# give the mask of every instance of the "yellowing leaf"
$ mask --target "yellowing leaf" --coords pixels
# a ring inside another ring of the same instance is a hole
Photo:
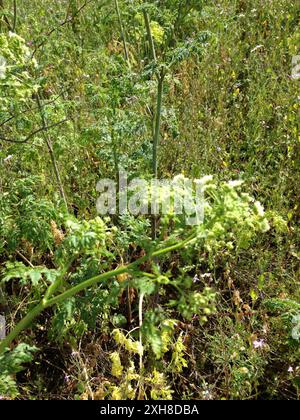
[[[115,352],[110,355],[110,358],[112,362],[112,369],[111,371],[112,375],[118,378],[119,378],[122,376],[123,372],[123,366],[122,366],[119,354],[116,352]]]
[[[152,21],[150,27],[151,25],[151,30],[153,38],[158,44],[162,44],[163,43],[164,35],[164,29],[160,26],[158,22],[154,21]]]

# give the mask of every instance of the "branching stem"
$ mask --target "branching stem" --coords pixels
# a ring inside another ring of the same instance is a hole
[[[91,278],[75,286],[56,296],[50,297],[53,291],[53,285],[51,285],[46,293],[45,298],[26,315],[15,327],[7,337],[0,342],[0,355],[7,349],[23,330],[27,329],[38,316],[46,309],[62,302],[70,298],[84,290],[99,283],[121,274],[127,273],[134,270],[146,261],[152,258],[157,258],[169,253],[183,248],[195,239],[197,235],[195,231],[187,238],[177,243],[155,251],[127,265]],[[51,294],[49,291],[50,287],[52,289]]]

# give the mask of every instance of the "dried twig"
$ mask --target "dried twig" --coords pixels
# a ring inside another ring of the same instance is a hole
[[[4,137],[0,135],[0,141],[9,142],[7,143],[22,144],[27,143],[28,141],[36,135],[40,133],[40,132],[47,131],[50,129],[60,125],[64,123],[70,119],[68,119],[67,118],[48,126],[43,126],[29,134],[24,140],[15,140]]]

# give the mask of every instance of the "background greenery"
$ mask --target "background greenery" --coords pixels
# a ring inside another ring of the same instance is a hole
[[[44,311],[0,358],[0,393],[3,398],[64,399],[170,398],[181,399],[295,399],[299,398],[300,376],[299,354],[300,194],[299,80],[292,80],[292,58],[299,53],[299,2],[283,0],[158,1],[31,0],[15,1],[2,0],[0,4],[0,54],[7,60],[6,75],[0,78],[0,255],[1,273],[0,308],[11,330],[44,295],[48,285],[62,277],[61,291],[99,274],[133,262],[164,240],[168,243],[186,232],[180,220],[161,220],[156,227],[158,239],[153,241],[149,218],[116,217],[112,221],[96,218],[96,184],[100,178],[116,178],[121,166],[135,176],[150,178],[152,174],[157,115],[162,114],[158,149],[158,176],[172,178],[180,173],[196,179],[212,173],[215,194],[209,196],[221,227],[207,223],[205,241],[166,256],[159,262],[146,262],[139,273],[114,277]],[[243,189],[264,205],[269,225],[267,233],[255,209],[249,208],[224,183],[233,179],[243,179]],[[143,301],[143,360],[140,366],[139,304]],[[149,21],[156,57],[153,57],[145,15]],[[158,109],[159,82],[162,78],[162,109]],[[237,205],[236,226],[232,223],[232,205]],[[247,211],[253,216],[253,225],[247,225]]]

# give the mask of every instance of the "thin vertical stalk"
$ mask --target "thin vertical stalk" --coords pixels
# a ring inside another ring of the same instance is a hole
[[[157,96],[157,100],[155,120],[155,126],[153,142],[153,174],[156,179],[158,176],[158,150],[160,138],[161,122],[162,111],[163,97],[164,78],[165,76],[163,70],[158,77]]]
[[[139,376],[140,374],[138,387],[139,389],[138,398],[139,400],[143,399],[142,395],[144,391],[144,379],[143,375],[144,375],[143,369],[144,371],[143,356],[143,339],[142,335],[143,317],[143,307],[144,293],[141,293],[141,294],[139,298],[139,340],[140,344],[139,365]]]
[[[156,180],[158,177],[158,151],[160,138],[161,122],[163,98],[164,75],[163,70],[158,77],[157,98],[157,102],[155,120],[155,125],[153,141],[153,148],[152,167],[153,175]],[[151,225],[152,235],[152,239],[155,240],[157,235],[157,220],[156,215],[152,215]]]
[[[14,0],[13,5],[14,14],[13,17],[13,23],[12,28],[14,33],[16,31],[17,17],[17,4],[16,0]]]
[[[117,14],[120,27],[122,42],[123,42],[124,52],[125,58],[127,62],[129,67],[130,67],[129,51],[128,50],[126,36],[125,32],[122,18],[119,6],[118,0],[114,0],[116,11]]]
[[[46,129],[47,126],[45,117],[43,109],[41,103],[40,98],[38,93],[37,98],[37,102],[41,117],[42,123],[43,128],[45,129],[43,133],[44,139],[46,143],[50,156],[52,163],[60,194],[65,206],[66,210],[68,210],[68,205],[64,189],[62,182],[60,173],[54,152],[51,140],[47,130]]]
[[[112,123],[111,135],[112,145],[113,157],[114,161],[115,173],[117,185],[117,192],[119,195],[119,187],[120,181],[119,176],[120,172],[118,156],[117,150],[117,146],[115,136],[115,131],[113,125],[113,121]],[[115,111],[114,114],[115,116]]]
[[[163,69],[157,77],[158,82],[157,89],[157,98],[155,118],[155,124],[153,136],[152,157],[152,170],[154,178],[157,179],[158,175],[158,150],[160,138],[161,120],[162,111],[163,95],[164,79],[165,75]],[[157,56],[151,29],[150,20],[147,12],[144,8],[143,12],[144,20],[147,33],[147,36],[151,54],[153,60],[157,65]],[[152,215],[151,221],[152,239],[155,240],[157,232],[157,220],[155,215]]]
[[[162,110],[163,98],[163,91],[165,75],[165,71],[166,70],[162,69],[157,76],[158,83],[157,88],[157,98],[155,118],[155,124],[153,138],[153,159],[152,164],[153,174],[156,179],[158,175],[158,150],[160,137],[161,123]],[[154,41],[152,34],[150,20],[147,12],[144,8],[143,12],[144,20],[147,33],[148,41],[151,53],[152,58],[157,65],[157,56],[155,48]]]
[[[152,58],[156,63],[157,59],[156,52],[153,38],[151,29],[149,17],[147,12],[144,8],[143,12],[144,20],[147,33],[148,41],[152,57]]]

